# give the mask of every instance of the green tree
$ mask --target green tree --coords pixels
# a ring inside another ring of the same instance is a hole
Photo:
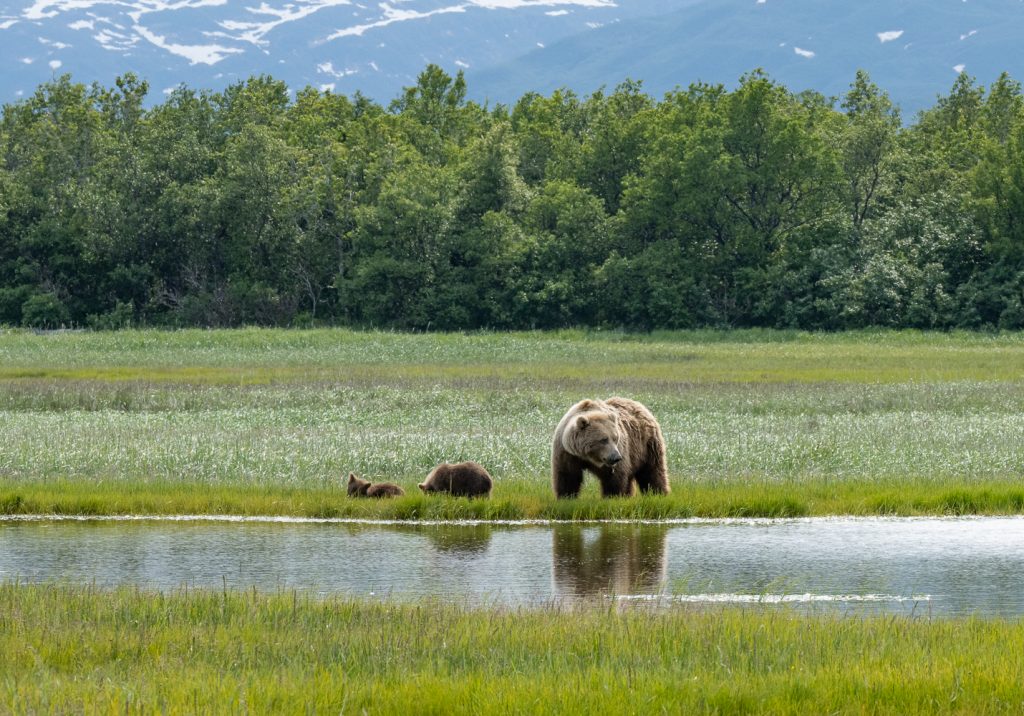
[[[841,138],[843,174],[847,188],[846,195],[851,223],[855,232],[859,232],[867,219],[871,216],[880,198],[890,191],[893,156],[897,149],[897,140],[901,124],[898,110],[893,106],[888,96],[875,85],[864,71],[858,70],[854,83],[841,104],[847,115]]]
[[[588,120],[580,150],[578,182],[596,196],[602,199],[609,215],[615,214],[619,208],[625,178],[638,168],[648,138],[647,125],[650,119],[651,98],[641,92],[641,82],[627,81],[618,86],[612,94],[606,97],[602,92],[597,92],[587,100],[583,111]]]
[[[369,324],[421,329],[458,327],[463,306],[448,306],[438,301],[437,292],[451,265],[450,244],[454,206],[455,183],[450,172],[431,167],[408,150],[401,159],[401,165],[388,175],[374,204],[359,206],[356,211],[356,227],[353,238],[354,266],[350,290],[357,319]]]
[[[531,187],[549,179],[567,179],[576,175],[581,159],[583,136],[587,125],[586,110],[572,91],[565,89],[555,90],[550,97],[544,97],[536,93],[527,93],[514,105],[510,119],[519,150],[519,171]]]

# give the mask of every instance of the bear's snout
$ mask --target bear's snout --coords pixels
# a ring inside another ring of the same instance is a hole
[[[622,456],[617,450],[610,455],[606,459],[607,465],[614,465],[622,461]]]

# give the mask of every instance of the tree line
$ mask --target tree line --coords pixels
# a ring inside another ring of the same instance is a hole
[[[284,83],[261,75],[214,93],[181,87],[149,106],[147,83],[128,73],[109,88],[79,84],[66,75],[38,87],[31,97],[3,106],[0,136],[0,324],[51,327],[294,325],[331,324],[421,330],[549,328],[569,325],[634,329],[755,326],[832,330],[870,326],[1015,329],[1024,327],[1024,104],[1019,83],[1004,74],[987,89],[961,73],[948,93],[906,125],[889,97],[860,71],[843,97],[791,91],[758,70],[743,77],[735,89],[698,83],[653,99],[633,80],[582,98],[567,89],[490,107],[467,101],[465,79],[430,66],[390,105],[307,88],[292,96]]]

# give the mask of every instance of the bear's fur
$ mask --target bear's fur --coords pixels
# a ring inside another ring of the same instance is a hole
[[[658,422],[647,408],[640,403],[627,398],[613,397],[606,400],[584,400],[574,405],[560,420],[554,434],[551,463],[553,488],[557,497],[577,497],[582,485],[584,469],[598,477],[603,497],[632,495],[637,487],[643,492],[666,494],[670,492],[665,453],[665,441]]]
[[[489,497],[493,486],[493,480],[485,468],[472,460],[455,464],[443,463],[435,467],[428,475],[425,481],[417,486],[425,493],[438,492],[447,492],[455,496],[478,497]]]
[[[354,473],[350,473],[347,486],[347,492],[349,497],[371,497],[375,498],[396,497],[404,495],[404,490],[399,486],[395,484],[386,482],[378,483],[372,483],[369,481],[358,478]]]

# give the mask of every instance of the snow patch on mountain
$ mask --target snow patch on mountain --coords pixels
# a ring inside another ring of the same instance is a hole
[[[301,20],[323,9],[343,5],[351,5],[350,0],[314,0],[310,2],[288,3],[280,9],[271,6],[266,2],[262,2],[258,8],[246,7],[248,13],[269,16],[275,19],[262,22],[235,20],[220,21],[219,26],[230,31],[241,31],[234,35],[224,33],[222,36],[250,43],[258,47],[267,46],[270,42],[264,38],[273,30],[283,24]],[[207,33],[211,36],[220,36],[222,33]]]
[[[323,63],[318,64],[316,69],[319,74],[325,74],[337,78],[341,78],[352,75],[357,74],[358,70],[345,68],[347,69],[339,70],[335,69],[332,62],[328,61]]]
[[[107,29],[103,29],[92,37],[104,49],[110,51],[126,52],[136,47],[142,38],[142,36],[127,34]]]
[[[361,36],[367,31],[386,27],[395,23],[428,18],[435,15],[451,13],[463,13],[466,9],[466,5],[460,5],[445,7],[423,12],[408,10],[398,10],[385,3],[381,3],[380,7],[383,11],[384,15],[383,19],[373,22],[339,29],[325,38],[322,42],[328,42],[342,37],[353,36]]]
[[[549,6],[572,5],[596,8],[617,6],[613,0],[472,0],[466,5],[489,9],[514,10],[531,7],[544,7]]]
[[[191,65],[200,64],[214,65],[231,55],[245,52],[241,49],[212,44],[206,45],[187,45],[168,41],[165,36],[156,34],[145,27],[137,24],[132,29],[148,42],[170,53],[187,59]]]
[[[375,21],[338,29],[323,40],[327,42],[350,36],[361,36],[368,31],[383,28],[396,23],[424,19],[437,15],[456,13],[464,13],[475,8],[491,10],[515,10],[534,7],[564,6],[568,5],[590,8],[612,8],[617,6],[613,0],[471,0],[466,3],[432,9],[427,11],[399,10],[387,3],[379,3],[383,16]]]
[[[54,41],[43,37],[39,37],[38,40],[41,44],[51,47],[54,49],[59,50],[70,48],[72,45],[58,41]]]

